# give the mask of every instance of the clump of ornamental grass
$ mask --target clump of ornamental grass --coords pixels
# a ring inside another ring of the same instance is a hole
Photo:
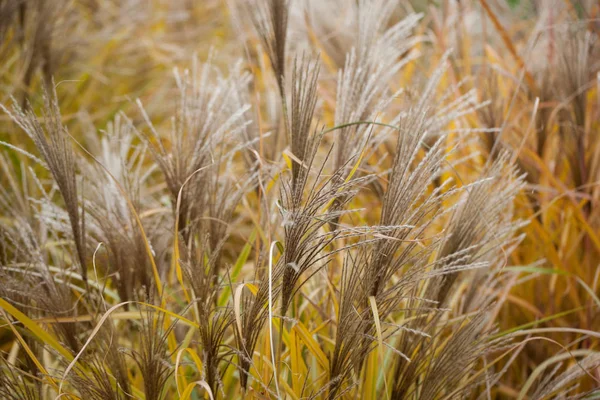
[[[531,78],[556,79],[556,92],[544,93],[544,103],[560,98],[555,111],[540,116],[541,103],[520,87],[527,79],[506,79],[505,66],[486,66],[481,87],[473,87],[456,61],[466,53],[464,36],[458,53],[439,48],[446,21],[434,10],[425,15],[404,12],[392,0],[362,0],[343,7],[335,18],[324,18],[329,5],[310,1],[306,9],[288,0],[253,1],[230,5],[248,59],[232,62],[227,52],[213,51],[206,57],[192,57],[189,69],[175,68],[171,86],[162,77],[147,81],[159,88],[100,122],[95,110],[101,100],[86,105],[73,117],[60,112],[63,103],[72,108],[71,90],[51,80],[57,70],[44,72],[41,99],[1,105],[10,139],[1,141],[0,168],[0,394],[9,399],[57,398],[122,399],[212,398],[413,399],[490,398],[504,394],[540,399],[580,397],[589,392],[600,362],[594,347],[597,276],[574,277],[573,286],[561,287],[556,270],[544,267],[545,259],[563,262],[581,257],[589,267],[594,263],[595,157],[585,146],[595,146],[590,77],[594,72],[594,32],[583,31],[571,37],[572,45]],[[537,282],[522,272],[551,275],[550,290],[578,308],[549,317],[540,313],[518,326],[503,318],[516,304],[537,312],[539,307],[514,298],[524,286]],[[542,233],[558,212],[576,214],[565,235],[579,233],[577,254],[564,244],[559,253],[537,258],[525,252],[535,240],[554,242]],[[567,150],[556,162],[557,178],[540,166],[557,139]],[[176,4],[166,20],[185,32],[184,15],[193,15],[195,7]],[[16,33],[18,11],[0,3],[13,17],[0,20],[0,33]],[[513,117],[529,130],[508,124],[506,112],[531,103],[532,111]],[[548,180],[563,194],[551,201],[541,189]],[[515,97],[498,100],[494,95],[509,80]],[[531,357],[532,348],[559,345],[543,359]],[[110,14],[101,0],[90,5],[90,16]],[[119,31],[121,19],[96,21],[109,32]],[[187,47],[173,49],[166,38],[160,49],[174,57]],[[586,317],[584,328],[568,326],[572,314]],[[488,3],[482,0],[483,11],[501,27]],[[556,320],[565,325],[553,328],[537,325]],[[561,343],[558,333],[569,334],[571,342]],[[590,296],[580,302],[579,286]],[[422,34],[431,22],[435,34]],[[557,212],[557,201],[569,208]]]
[[[593,361],[596,356],[597,306],[599,249],[598,244],[598,126],[596,122],[598,114],[598,25],[595,19],[599,10],[597,4],[583,2],[576,6],[571,2],[538,2],[537,7],[529,8],[524,4],[513,11],[490,6],[483,11],[490,23],[484,42],[488,44],[479,75],[481,96],[491,100],[490,107],[482,109],[475,123],[502,128],[484,138],[484,148],[490,159],[495,159],[501,149],[517,149],[516,164],[519,170],[526,173],[524,189],[518,197],[515,212],[530,223],[521,230],[526,236],[511,257],[516,272],[514,288],[499,316],[502,328],[514,324],[539,328],[550,341],[534,340],[525,345],[501,381],[504,394],[548,398],[561,395],[578,397],[584,396],[598,387],[597,365]],[[512,29],[510,23],[520,15],[526,15],[530,22],[519,28]],[[509,57],[502,59],[502,51],[495,47],[499,39],[508,48]],[[462,62],[472,49],[466,47],[458,58]],[[570,382],[562,382],[558,375],[574,377]],[[571,375],[576,369],[582,373],[578,378]],[[521,383],[523,376],[529,376],[525,385]],[[591,369],[579,368],[580,365],[592,365]],[[523,268],[530,263],[536,263],[535,267]],[[492,31],[500,33],[500,37],[493,37]]]

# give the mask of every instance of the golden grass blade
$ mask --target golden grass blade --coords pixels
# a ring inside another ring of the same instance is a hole
[[[384,352],[383,335],[381,326],[381,322],[379,316],[379,312],[377,307],[376,300],[374,296],[369,296],[369,301],[374,320],[375,326],[376,328],[379,351],[378,352],[381,364],[381,366],[385,365],[384,360]],[[380,372],[383,376],[384,385],[386,396],[389,400],[389,392],[388,388],[385,368],[381,368]]]
[[[301,321],[297,322],[291,330],[295,331],[321,366],[324,372],[329,370],[329,361],[327,356],[313,337],[313,336]]]
[[[231,280],[235,282],[242,268],[246,262],[251,252],[252,248],[252,244],[256,238],[256,230],[253,230],[247,242],[242,249],[232,269],[231,276]],[[231,293],[231,288],[228,286],[223,289],[222,293],[219,298],[218,304],[222,306],[226,304]]]
[[[68,360],[73,360],[73,355],[65,348],[51,335],[40,327],[39,325],[2,298],[0,298],[0,307],[17,319],[33,334],[42,342],[50,346]]]
[[[208,395],[211,400],[214,400],[213,394],[211,389],[207,382],[203,380],[199,380],[189,384],[184,391],[181,396],[181,399],[184,400],[190,399],[192,392],[196,387],[200,387],[204,389]]]
[[[184,352],[187,352],[192,358],[196,367],[196,371],[203,371],[203,364],[200,358],[194,349],[187,347],[179,350],[177,353],[176,361],[174,370],[176,375],[176,387],[179,398],[183,398],[183,397],[180,391],[180,379],[182,385],[187,389],[189,386],[183,375],[178,375],[178,372],[181,358]]]
[[[9,323],[8,325],[17,339],[21,346],[23,347],[27,354],[34,363],[39,370],[42,375],[46,378],[53,387],[58,390],[58,386],[52,377],[48,373],[42,364],[35,355],[22,337],[13,325]],[[8,322],[8,318],[3,308],[2,310],[2,314]]]

